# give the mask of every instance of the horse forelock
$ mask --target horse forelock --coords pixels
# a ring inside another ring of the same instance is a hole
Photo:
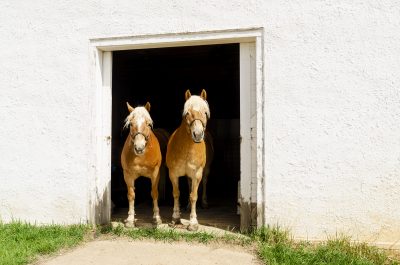
[[[183,116],[184,116],[191,110],[200,111],[198,112],[206,113],[208,120],[210,117],[210,111],[209,106],[207,101],[203,99],[199,96],[193,95],[186,101],[184,105]]]
[[[151,125],[149,126],[153,126],[153,122],[149,113],[144,107],[137,107],[126,117],[125,121],[124,128],[128,128],[132,120],[137,120],[140,122],[146,121]]]

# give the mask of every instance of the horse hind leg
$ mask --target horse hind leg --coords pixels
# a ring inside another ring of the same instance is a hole
[[[179,187],[179,176],[175,175],[170,172],[169,176],[172,184],[173,190],[174,205],[172,217],[172,225],[179,224],[181,223],[180,218],[180,211],[179,198],[180,194]]]
[[[151,193],[153,201],[153,221],[155,225],[160,225],[162,222],[159,212],[158,201],[158,186],[160,175],[159,170],[156,170],[155,175],[151,180],[152,185],[152,189]]]

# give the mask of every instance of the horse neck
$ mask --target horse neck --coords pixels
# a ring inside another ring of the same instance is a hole
[[[181,124],[178,128],[176,133],[178,137],[176,138],[180,139],[178,140],[184,142],[187,147],[191,148],[197,146],[197,145],[193,140],[191,136],[187,131],[187,125],[185,120],[182,120]]]
[[[154,130],[150,130],[149,138],[148,140],[148,144],[147,148],[153,148],[155,144],[155,141],[157,141],[157,139],[153,131]]]
[[[186,125],[187,127],[185,120],[182,120],[181,125],[178,127],[177,132],[182,139],[186,138],[190,138],[190,136],[187,132],[187,130]]]

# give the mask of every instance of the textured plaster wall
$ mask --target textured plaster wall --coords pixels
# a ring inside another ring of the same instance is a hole
[[[272,4],[267,6],[265,45],[266,133],[266,183],[265,187],[266,219],[268,223],[278,223],[291,227],[297,236],[313,239],[317,239],[340,232],[354,235],[357,239],[391,243],[398,242],[400,238],[400,40],[400,6],[394,1],[307,1],[307,5],[301,1],[287,1],[278,5]]]
[[[400,128],[399,124],[400,116],[400,8],[396,1],[209,1],[39,1],[0,1],[0,120],[2,124],[0,132],[0,219],[7,222],[13,218],[36,222],[76,223],[87,221],[92,148],[92,121],[93,91],[89,49],[90,38],[264,27],[265,153],[265,223],[289,226],[298,238],[322,239],[339,231],[353,235],[359,239],[381,242],[394,242],[400,239]]]

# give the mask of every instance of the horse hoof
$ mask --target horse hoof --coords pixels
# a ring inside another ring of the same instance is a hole
[[[182,223],[179,222],[171,221],[172,222],[168,223],[168,226],[172,228],[175,228]]]
[[[179,218],[172,218],[172,220],[171,224],[174,225],[181,224],[181,219]]]
[[[197,231],[199,227],[199,225],[197,224],[189,224],[189,226],[187,228],[188,231]]]
[[[153,223],[157,226],[162,224],[162,220],[159,216],[158,218],[153,218]]]
[[[126,223],[125,221],[125,227],[128,228],[134,228],[135,227],[135,223],[131,221],[127,221]]]

